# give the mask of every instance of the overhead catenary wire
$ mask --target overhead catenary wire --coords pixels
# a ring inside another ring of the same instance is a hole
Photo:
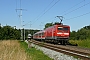
[[[63,16],[64,16],[77,10],[85,6],[90,4],[90,2],[89,2],[85,4],[69,12],[64,14]],[[77,16],[66,19],[64,19],[66,20],[64,21],[73,19],[78,18],[84,16],[88,14],[90,14],[90,12],[88,12]],[[83,2],[82,0],[81,4]],[[85,3],[85,0],[84,1]],[[73,7],[72,6],[72,8],[73,8]]]
[[[44,11],[40,12],[42,13],[55,1],[53,0],[52,0],[48,6],[44,9]],[[39,16],[42,14],[38,15],[38,17],[41,17]]]
[[[40,16],[37,20],[39,19],[44,15],[53,7],[61,0],[57,0],[51,7]]]
[[[59,14],[65,13],[66,15],[65,11],[66,12],[79,5],[84,2],[86,1],[84,0],[83,1],[79,1],[81,2],[75,4],[75,5],[71,7],[66,10],[65,10],[61,13]]]
[[[36,19],[34,23],[38,20],[46,13],[57,3],[61,0],[59,0],[57,1],[46,11],[44,9],[45,12],[40,16]],[[83,5],[71,11],[66,13],[63,15],[62,16],[66,15],[70,13],[83,7],[89,4],[90,4],[90,2],[88,3]],[[65,12],[75,7],[85,1],[85,0],[81,1],[80,2],[76,4],[72,7],[67,10],[63,11]],[[54,1],[52,1],[49,5],[53,2]],[[29,23],[28,21],[27,25]],[[55,20],[55,19],[54,18],[54,20]]]
[[[64,16],[73,12],[89,4],[90,4],[90,2],[89,2],[85,4],[69,12],[67,12],[67,13],[62,16]]]
[[[60,0],[57,0],[49,9],[44,12],[43,13],[43,14],[38,17],[32,24],[39,20],[42,16],[46,14],[49,10],[55,6]],[[52,2],[49,4],[50,5]],[[28,23],[27,22],[27,24],[28,24]],[[25,25],[26,25],[26,24],[25,23]]]
[[[88,14],[90,14],[90,12],[86,12],[88,13],[83,13],[85,14],[80,15],[67,19],[65,20],[69,20],[77,18],[84,16]]]
[[[16,9],[15,9],[17,17],[20,19],[20,13],[18,14],[17,10],[21,10],[19,9],[17,9],[17,0],[16,1]],[[21,0],[20,1],[20,9],[21,7]]]
[[[40,16],[51,4],[55,1],[53,0],[52,0],[46,8],[34,19],[36,21],[39,16],[40,18]],[[29,22],[24,25],[26,25],[30,23],[30,20]]]
[[[65,11],[66,12],[77,6],[82,3],[86,1],[84,0],[80,1],[79,3],[77,3],[73,6],[65,10],[61,13],[60,14],[65,13],[66,15]],[[64,18],[64,14],[62,15]],[[52,21],[55,20],[54,18]]]
[[[18,18],[17,7],[17,0],[16,1],[16,9],[15,10]]]
[[[88,12],[77,16],[66,19],[64,19],[66,20],[64,21],[73,19],[78,18],[84,16],[88,14],[90,14],[90,12]],[[89,4],[90,4],[90,2],[87,3],[83,5],[78,8],[77,9],[81,8]]]
[[[62,16],[69,14],[85,6],[89,4],[90,4],[90,2],[88,3],[87,3],[71,11],[66,13],[63,15]],[[75,5],[74,6],[69,9],[71,9],[80,4],[83,2],[85,2],[85,0],[84,0],[80,2]],[[85,13],[87,14],[83,14],[72,18],[69,19],[71,19],[83,16],[83,15],[87,15],[89,13]],[[44,13],[41,17],[45,14],[48,10],[45,12]],[[39,19],[38,17],[37,21]],[[68,10],[64,11],[65,12]],[[50,7],[50,9],[51,9],[51,8]],[[66,20],[67,20],[67,19],[66,18]]]

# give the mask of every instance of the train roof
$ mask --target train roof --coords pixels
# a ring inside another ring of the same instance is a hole
[[[38,34],[46,31],[44,30],[47,30],[47,29],[55,26],[66,27],[71,27],[68,25],[64,25],[61,23],[56,23],[58,24],[54,24],[54,25],[47,28],[46,29],[35,33],[36,34]]]
[[[58,23],[60,24],[54,24],[54,25],[47,28],[46,29],[56,26],[65,27],[71,27],[69,25],[65,25]]]
[[[41,33],[46,31],[44,30],[34,33],[36,34]]]
[[[54,25],[57,26],[69,27],[69,25]]]
[[[53,25],[64,26],[68,26],[70,25],[65,25],[62,23],[56,23]]]

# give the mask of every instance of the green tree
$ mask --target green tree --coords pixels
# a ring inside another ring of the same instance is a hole
[[[5,38],[5,40],[12,39],[20,39],[20,31],[16,29],[13,28],[15,27],[8,26],[4,26],[0,28],[0,40],[4,40]]]
[[[86,26],[77,31],[78,32],[73,31],[71,32],[70,39],[75,40],[81,40],[90,39],[90,25],[88,26]]]
[[[49,28],[47,27],[53,26],[53,23],[46,23],[45,28],[43,29]]]
[[[76,38],[76,31],[72,31],[71,33],[70,31],[70,40],[75,40]]]

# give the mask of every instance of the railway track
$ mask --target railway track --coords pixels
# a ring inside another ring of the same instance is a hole
[[[56,45],[45,43],[33,40],[32,41],[28,41],[30,42],[37,45],[44,47],[49,49],[54,50],[58,52],[59,52],[69,55],[73,56],[77,56],[77,57],[82,59],[83,60],[90,60],[90,53],[84,52],[80,50],[69,49],[71,48],[69,47],[70,48],[66,48]]]

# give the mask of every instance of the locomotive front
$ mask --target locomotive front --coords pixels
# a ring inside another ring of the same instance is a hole
[[[70,35],[70,27],[67,25],[57,25],[57,30],[56,37],[57,35],[56,39],[62,44],[68,43],[68,42]]]

